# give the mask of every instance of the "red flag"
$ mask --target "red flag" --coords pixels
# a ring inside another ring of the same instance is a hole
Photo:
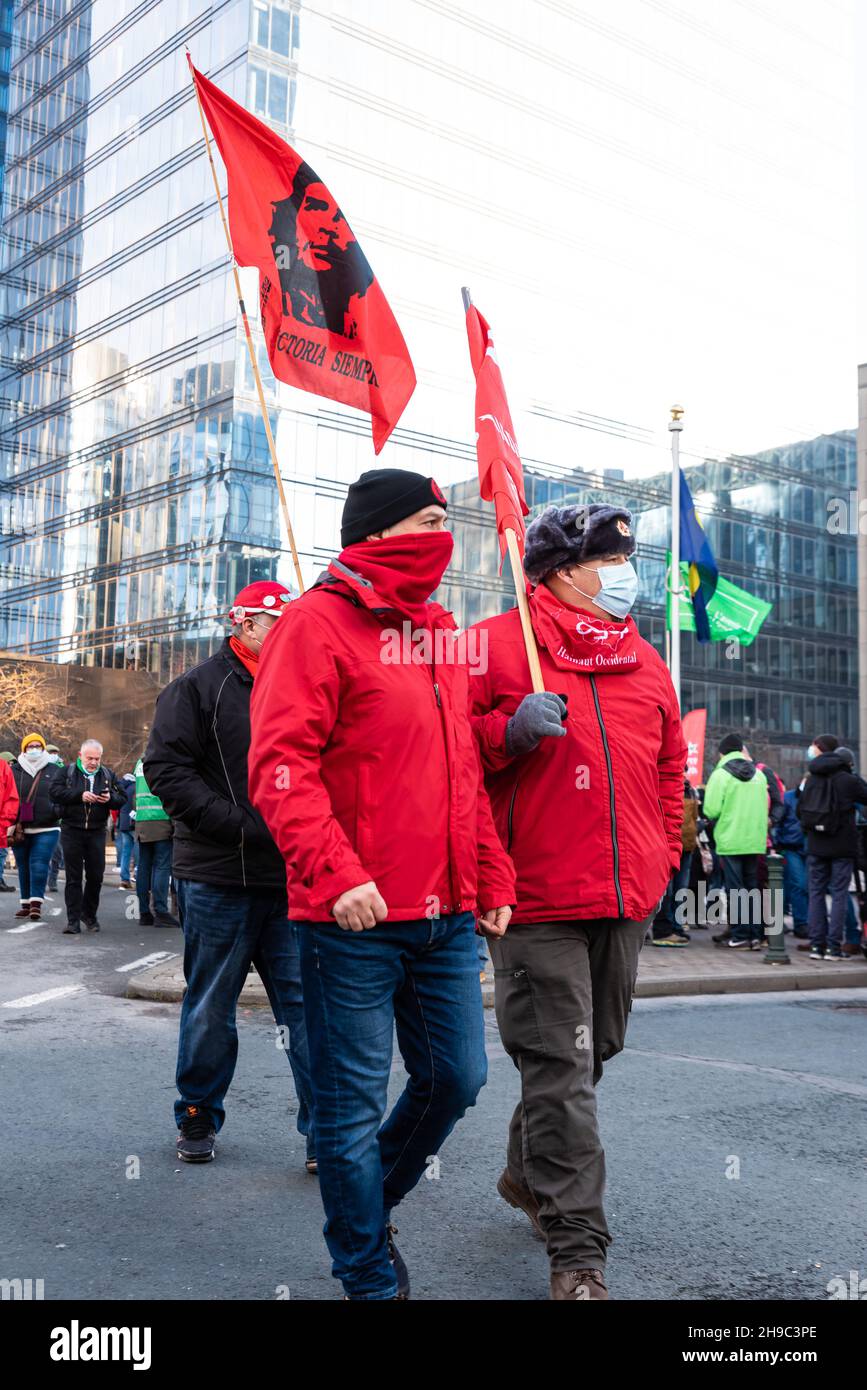
[[[237,263],[258,268],[261,318],[271,366],[277,379],[370,413],[375,452],[379,453],[398,421],[417,383],[408,349],[384,295],[335,198],[297,152],[189,64],[204,111],[227,170],[229,227]]]
[[[682,727],[684,738],[688,744],[686,776],[692,786],[697,787],[702,784],[707,713],[706,708],[688,712],[682,719]]]
[[[476,379],[475,413],[481,499],[495,503],[501,558],[506,554],[505,529],[516,531],[522,556],[525,531],[523,517],[529,512],[524,493],[523,469],[489,325],[472,303],[467,310],[466,321],[471,362]]]

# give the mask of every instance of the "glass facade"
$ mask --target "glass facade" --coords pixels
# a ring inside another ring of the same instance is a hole
[[[700,645],[692,633],[681,634],[682,709],[708,708],[708,752],[725,732],[743,731],[754,756],[770,763],[788,783],[801,774],[806,746],[821,732],[833,733],[858,752],[856,518],[856,435],[854,429],[742,458],[711,460],[683,470],[723,577],[774,605],[757,638],[748,646],[723,641]],[[585,473],[557,476],[528,472],[527,500],[534,512],[546,506],[604,501],[623,504],[634,513],[641,591],[635,614],[642,635],[665,655],[664,597],[665,557],[670,535],[669,476],[659,475],[638,481]],[[440,596],[463,626],[515,605],[509,570],[497,578],[498,551],[491,504],[481,504],[476,480],[448,489],[455,536],[455,557]]]
[[[297,7],[226,2],[207,12],[190,0],[153,4],[43,0],[17,9],[10,77],[6,203],[2,231],[3,306],[0,465],[2,532],[0,648],[103,666],[143,666],[164,681],[210,650],[223,633],[226,607],[243,583],[276,574],[280,545],[272,472],[261,421],[242,362],[235,298],[183,46],[187,40],[198,64],[240,101],[245,99],[252,28],[285,69],[298,38]]]
[[[14,6],[14,0],[0,0],[0,217],[2,217],[2,206],[5,175],[6,132],[8,109],[9,91],[10,55],[12,36],[12,26]]]

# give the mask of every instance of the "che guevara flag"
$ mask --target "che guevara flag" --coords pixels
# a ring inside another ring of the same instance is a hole
[[[375,453],[379,453],[400,418],[416,384],[416,377],[404,338],[373,272],[335,197],[296,151],[189,64],[207,120],[227,170],[229,228],[237,264],[258,269],[261,320],[273,373],[281,381],[367,412],[371,415]]]
[[[523,518],[529,512],[524,493],[523,469],[500,370],[496,357],[489,325],[474,305],[470,304],[465,315],[471,362],[476,380],[475,412],[480,490],[483,501],[494,501],[502,562],[506,552],[505,530],[510,529],[516,533],[522,556],[525,531]]]

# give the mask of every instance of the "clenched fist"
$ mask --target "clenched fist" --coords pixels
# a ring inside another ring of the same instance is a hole
[[[369,881],[343,893],[337,900],[332,909],[332,915],[343,930],[361,931],[371,928],[386,919],[388,909],[374,882]]]
[[[512,915],[512,908],[508,905],[490,909],[478,916],[478,929],[483,936],[500,937],[504,935]]]

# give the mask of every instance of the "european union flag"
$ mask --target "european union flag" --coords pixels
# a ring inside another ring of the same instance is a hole
[[[706,535],[696,512],[691,494],[685,478],[682,472],[680,478],[680,560],[688,564],[688,578],[690,595],[693,606],[698,642],[709,642],[711,638],[707,606],[715,591],[719,575],[717,564]]]

